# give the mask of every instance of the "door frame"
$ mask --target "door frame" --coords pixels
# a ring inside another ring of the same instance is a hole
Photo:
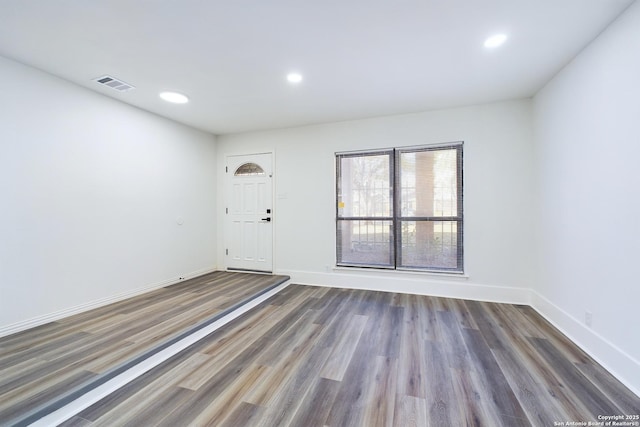
[[[225,271],[229,271],[242,272],[242,269],[233,268],[229,270],[228,256],[225,251],[229,247],[230,239],[230,228],[226,226],[228,225],[227,208],[229,207],[231,198],[230,189],[231,172],[229,168],[229,158],[234,157],[250,156],[266,154],[271,155],[271,204],[272,208],[271,219],[272,228],[271,249],[271,259],[272,257],[271,273],[249,270],[246,271],[257,274],[276,274],[276,251],[275,251],[277,215],[276,199],[276,172],[275,168],[276,162],[276,154],[274,149],[251,152],[240,152],[228,153],[224,155],[224,175],[223,206],[222,213],[224,217],[223,224],[223,265]]]

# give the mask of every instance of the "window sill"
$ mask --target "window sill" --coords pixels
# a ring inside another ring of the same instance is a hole
[[[465,280],[470,279],[468,275],[464,273],[441,271],[410,269],[390,269],[370,267],[333,266],[333,271],[347,272],[374,273],[403,276],[407,275],[412,276],[423,276],[438,277],[450,279],[460,279]]]

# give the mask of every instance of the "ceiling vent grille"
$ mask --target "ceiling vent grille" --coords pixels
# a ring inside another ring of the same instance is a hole
[[[105,75],[106,76],[99,77],[93,80],[100,84],[111,88],[117,91],[121,92],[125,92],[134,89],[135,87],[111,76]]]

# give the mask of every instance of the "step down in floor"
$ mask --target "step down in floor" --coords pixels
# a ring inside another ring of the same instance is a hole
[[[17,427],[26,426],[48,426],[60,424],[98,401],[202,339],[246,312],[270,298],[288,286],[290,277],[282,275],[282,279],[218,313],[204,320],[184,331],[124,363],[105,372],[54,400],[47,402],[29,413],[9,423],[9,425]]]

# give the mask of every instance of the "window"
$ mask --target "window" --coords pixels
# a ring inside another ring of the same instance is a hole
[[[440,146],[413,147],[353,153],[337,153],[337,202],[336,206],[337,250],[337,265],[385,268],[458,272],[463,272],[462,142]]]
[[[265,175],[265,173],[261,166],[255,163],[245,163],[240,166],[237,169],[234,173],[234,176],[248,176]]]

